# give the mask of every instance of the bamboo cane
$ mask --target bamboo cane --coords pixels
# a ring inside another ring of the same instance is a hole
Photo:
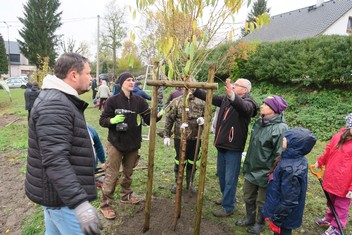
[[[200,227],[202,211],[202,207],[204,192],[205,180],[206,172],[207,154],[208,156],[209,133],[211,120],[212,108],[212,102],[213,90],[208,90],[206,96],[206,102],[204,127],[203,131],[202,140],[201,162],[200,166],[200,170],[199,183],[197,201],[196,212],[194,232],[195,235],[199,235],[200,231]],[[208,78],[208,83],[212,83],[214,80],[215,69],[215,65],[211,65],[209,69]]]
[[[157,94],[158,86],[153,86],[152,93],[152,105],[151,109],[150,128],[150,133],[148,163],[148,178],[147,187],[146,200],[144,212],[145,216],[143,231],[143,233],[148,231],[150,226],[150,216],[151,200],[153,183],[154,163],[155,146],[156,128],[156,121],[157,103],[158,99],[157,98]],[[153,79],[155,80],[158,78],[159,70],[158,62],[155,62],[154,67],[155,68],[157,68],[156,75],[153,71]]]

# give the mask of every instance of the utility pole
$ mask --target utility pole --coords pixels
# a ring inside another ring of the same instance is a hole
[[[100,33],[100,17],[98,14],[97,19],[97,48],[96,65],[96,79],[98,85],[99,82],[99,53],[100,41],[99,37]]]
[[[11,67],[10,52],[11,52],[10,45],[9,32],[9,28],[11,25],[9,26],[6,21],[3,21],[4,24],[6,24],[8,33],[8,65],[9,77],[11,77]]]

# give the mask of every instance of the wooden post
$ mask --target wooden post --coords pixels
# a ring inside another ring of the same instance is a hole
[[[201,161],[200,166],[200,171],[198,191],[195,222],[194,233],[196,235],[200,235],[200,227],[202,211],[202,206],[204,193],[205,181],[206,171],[207,157],[208,155],[209,133],[211,122],[212,106],[212,102],[213,90],[208,90],[206,96],[206,102],[204,126],[202,141]],[[208,83],[214,83],[215,65],[211,65],[209,69],[208,78]]]
[[[144,211],[145,215],[144,225],[143,229],[143,233],[148,231],[150,226],[150,214],[151,202],[153,182],[154,164],[155,147],[156,129],[156,123],[157,107],[158,97],[157,99],[158,91],[158,86],[153,86],[152,93],[152,103],[150,121],[149,153],[148,158],[148,176],[147,189],[145,207]],[[154,72],[153,75],[153,79],[156,80],[158,79],[159,71],[158,61],[154,63],[154,69],[157,69],[156,75]]]

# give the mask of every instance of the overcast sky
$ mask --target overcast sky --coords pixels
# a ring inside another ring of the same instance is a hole
[[[84,41],[90,45],[92,51],[97,50],[93,47],[96,43],[97,25],[97,15],[103,16],[107,5],[112,0],[61,0],[61,5],[60,10],[63,11],[62,18],[62,22],[63,24],[59,31],[60,34],[64,34],[66,39],[71,38],[78,42]],[[18,17],[23,17],[23,5],[28,1],[24,0],[0,0],[0,33],[6,42],[9,36],[10,40],[20,39],[18,32],[22,27],[21,23],[19,22]],[[317,0],[268,0],[268,5],[271,9],[270,14],[275,15],[297,9],[306,7],[315,4]],[[237,23],[243,22],[246,18],[248,9],[244,6],[235,18]],[[130,4],[135,4],[135,0],[117,0],[117,2],[121,7]],[[128,20],[130,28],[139,23],[139,22]],[[252,0],[253,3],[256,0]]]

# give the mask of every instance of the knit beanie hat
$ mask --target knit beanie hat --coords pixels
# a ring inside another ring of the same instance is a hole
[[[125,72],[121,74],[118,79],[120,85],[122,88],[122,86],[126,79],[131,78],[135,79],[134,78],[134,77],[131,73],[127,72]]]
[[[282,97],[274,95],[275,96],[268,96],[268,97],[264,99],[263,103],[267,104],[274,112],[279,114],[283,112],[288,106],[286,102]]]
[[[347,115],[345,119],[346,119],[346,128],[348,129],[352,128],[352,113],[351,113]]]

